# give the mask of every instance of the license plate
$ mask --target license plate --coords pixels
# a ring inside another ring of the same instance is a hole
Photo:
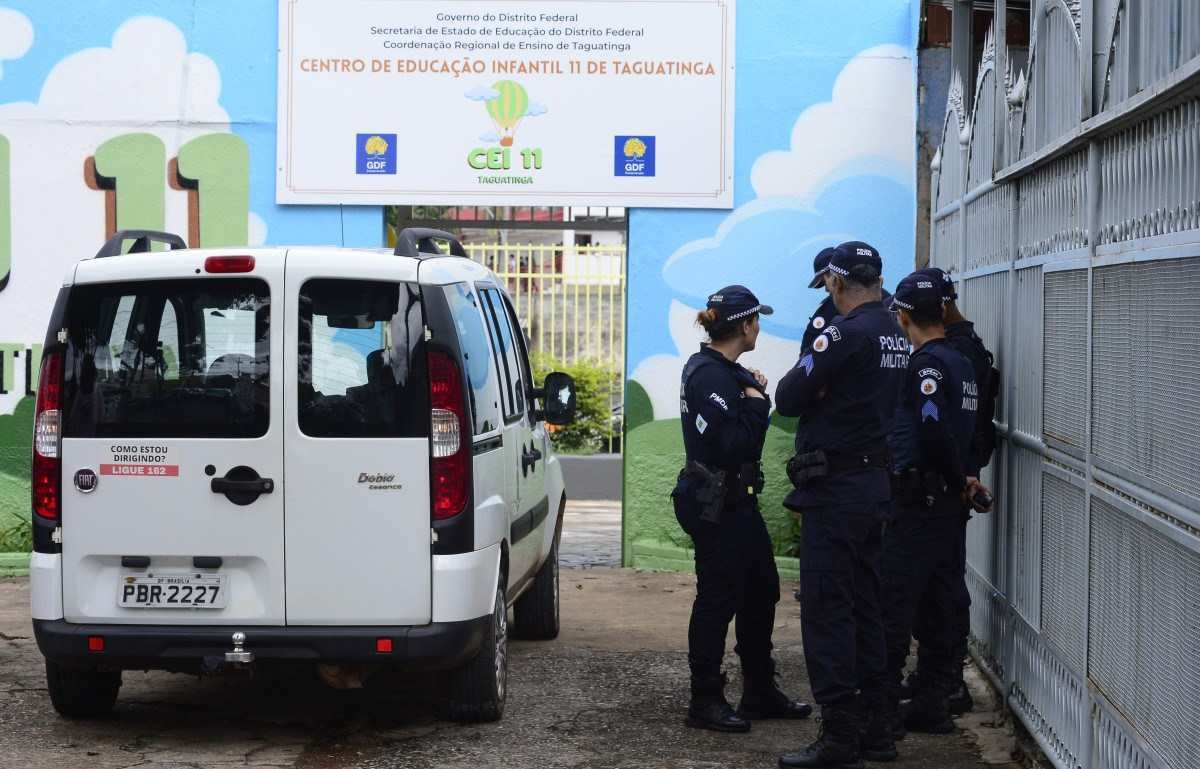
[[[225,607],[227,602],[226,576],[222,575],[188,575],[170,574],[166,575],[152,575],[124,576],[118,589],[118,605],[125,608],[184,609],[220,609]]]

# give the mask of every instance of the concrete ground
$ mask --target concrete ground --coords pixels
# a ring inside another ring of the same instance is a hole
[[[227,677],[201,679],[160,673],[127,673],[114,715],[90,722],[68,722],[54,714],[45,691],[41,658],[31,637],[26,580],[0,580],[0,767],[51,769],[289,767],[304,769],[390,767],[631,767],[757,767],[774,767],[777,755],[815,738],[818,721],[758,723],[749,735],[722,735],[683,728],[687,686],[686,626],[695,583],[690,575],[641,573],[613,568],[613,526],[619,534],[619,512],[602,505],[584,509],[573,505],[564,536],[562,577],[562,634],[553,642],[513,642],[510,648],[510,695],[505,718],[497,724],[461,726],[437,720],[429,679],[377,680],[364,691],[333,691],[306,674],[280,680]],[[945,737],[912,736],[901,743],[902,757],[894,766],[964,768],[1006,762],[1010,743],[1005,729],[992,726],[998,715],[985,708],[959,723],[971,728]],[[798,609],[788,585],[780,605],[775,635],[785,688],[800,697],[808,694],[799,635]],[[737,667],[731,656],[731,697],[739,690]]]

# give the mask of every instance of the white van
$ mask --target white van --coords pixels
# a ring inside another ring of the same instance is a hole
[[[466,721],[499,719],[506,701],[508,606],[514,606],[514,636],[547,639],[558,635],[558,546],[566,497],[561,467],[551,450],[545,425],[571,421],[576,399],[570,376],[552,373],[541,390],[533,384],[525,338],[503,285],[491,271],[469,260],[453,236],[432,230],[404,230],[394,253],[330,248],[188,250],[178,235],[124,230],[68,273],[53,310],[39,379],[32,464],[34,551],[31,562],[32,618],[53,705],[64,716],[92,716],[112,709],[125,669],[209,672],[228,666],[311,661],[332,670],[446,670],[450,717]]]

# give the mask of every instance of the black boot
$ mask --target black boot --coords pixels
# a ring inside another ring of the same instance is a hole
[[[932,687],[927,688],[923,686],[915,694],[903,715],[903,725],[908,731],[935,734],[948,734],[956,730],[947,708],[945,693]]]
[[[863,758],[869,761],[880,762],[890,762],[899,757],[893,734],[894,713],[898,705],[898,693],[894,690],[868,688],[863,690],[859,698],[860,712],[860,751]]]
[[[812,706],[799,700],[793,700],[779,688],[775,662],[771,659],[765,668],[755,671],[743,666],[743,696],[737,712],[739,716],[747,720],[780,719],[806,719],[812,712]]]
[[[947,706],[948,710],[951,715],[960,715],[969,712],[973,709],[973,699],[965,682],[960,676],[957,687],[953,693],[947,698]]]
[[[845,769],[859,769],[863,766],[859,752],[858,735],[859,728],[853,701],[834,705],[823,706],[821,725],[817,740],[799,751],[781,756],[778,765],[783,769],[834,767]]]
[[[691,699],[685,724],[690,727],[723,732],[748,732],[751,727],[750,722],[738,716],[725,698],[724,691],[726,680],[722,673],[715,676],[693,676],[691,682]]]

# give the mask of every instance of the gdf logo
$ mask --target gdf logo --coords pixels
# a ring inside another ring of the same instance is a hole
[[[655,177],[655,136],[614,136],[614,175],[621,177]]]
[[[365,134],[361,133],[356,135],[356,173],[372,175],[377,174],[396,174],[396,134],[374,133]]]

